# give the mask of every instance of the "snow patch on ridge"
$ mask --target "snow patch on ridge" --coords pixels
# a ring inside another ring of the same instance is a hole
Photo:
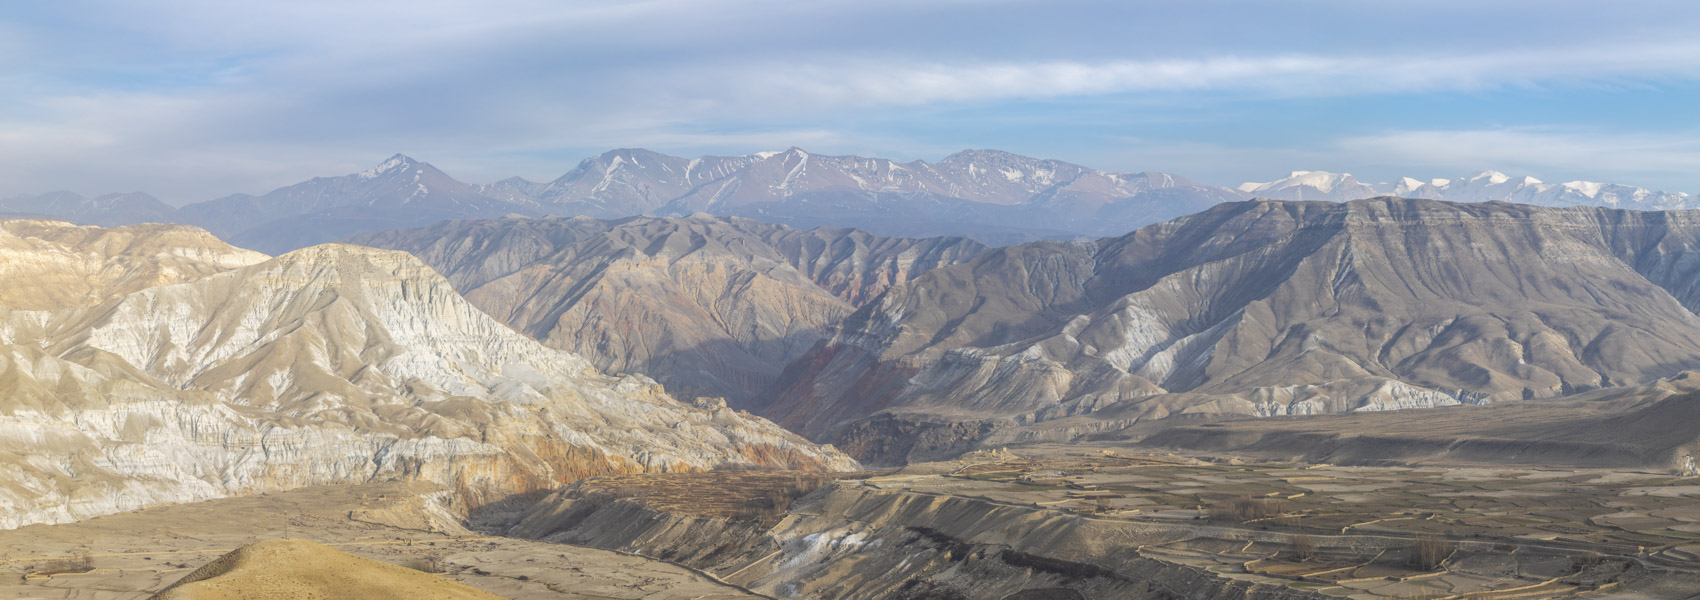
[[[1700,208],[1700,203],[1688,193],[1659,191],[1632,186],[1584,181],[1549,184],[1532,176],[1513,177],[1497,171],[1483,170],[1456,179],[1434,178],[1427,181],[1409,177],[1400,178],[1391,183],[1363,184],[1349,174],[1314,171],[1293,171],[1289,177],[1269,182],[1244,182],[1236,188],[1241,191],[1276,200],[1315,200],[1348,201],[1387,195],[1461,202],[1480,202],[1497,201],[1544,206],[1595,205],[1643,210],[1675,210]]]

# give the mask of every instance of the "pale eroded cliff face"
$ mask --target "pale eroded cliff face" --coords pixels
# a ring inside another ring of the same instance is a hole
[[[266,261],[265,255],[232,247],[205,231],[190,226],[153,224],[108,228],[78,226],[63,222],[32,220],[0,220],[0,293],[0,307],[30,310],[48,310],[91,305],[140,289],[195,280],[216,273]]]
[[[851,468],[855,462],[761,420],[711,403],[693,406],[677,402],[646,376],[606,376],[580,357],[543,346],[492,320],[458,296],[444,279],[406,253],[327,244],[184,284],[148,288],[82,309],[0,312],[0,470],[0,526],[63,521],[145,506],[317,484],[391,478],[424,479],[454,486],[473,504],[551,488],[590,474],[736,467]]]
[[[899,462],[913,452],[949,454],[983,439],[1021,440],[1020,428],[1037,421],[1090,414],[1124,424],[1188,413],[1277,416],[1413,408],[1517,398],[1547,398],[1589,389],[1647,382],[1700,365],[1700,326],[1692,277],[1700,266],[1700,219],[1690,214],[1379,199],[1340,204],[1259,201],[1224,205],[1203,213],[1091,244],[1036,243],[998,250],[897,286],[853,315],[830,341],[794,363],[767,399],[763,414],[820,440],[832,440],[858,456]]]

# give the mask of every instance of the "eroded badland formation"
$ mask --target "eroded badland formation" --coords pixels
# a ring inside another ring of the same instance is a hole
[[[402,156],[373,171],[274,194],[383,198],[417,179],[441,199],[406,229],[365,229],[384,202],[327,201],[323,211],[281,214],[250,196],[196,208],[278,256],[243,250],[191,225],[86,226],[45,219],[0,220],[0,596],[26,598],[916,598],[1666,598],[1700,591],[1700,488],[1692,458],[1700,449],[1700,214],[1381,197],[1343,202],[1253,200],[1156,175],[1113,175],[995,153],[962,154],[935,165],[780,153],[704,162],[630,152],[607,155],[556,182],[467,186]],[[970,238],[885,235],[844,228],[801,229],[745,217],[835,196],[846,212],[870,220],[892,198],[980,203],[979,239],[1003,218],[1048,205],[1057,226],[1184,191],[1201,212],[1096,239],[1041,240],[997,247]],[[507,206],[620,207],[624,193],[686,216],[485,214]],[[767,176],[814,194],[760,193]],[[295,244],[326,232],[355,235],[335,244]]]

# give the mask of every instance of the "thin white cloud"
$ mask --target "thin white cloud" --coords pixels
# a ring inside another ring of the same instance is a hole
[[[744,81],[742,89],[779,97],[835,105],[908,106],[947,102],[982,102],[1009,99],[1037,99],[1145,92],[1222,91],[1304,97],[1474,90],[1511,86],[1588,83],[1616,84],[1652,80],[1700,80],[1700,42],[1683,39],[1633,45],[1564,46],[1550,49],[1459,55],[1438,54],[1365,56],[1286,55],[1282,56],[1144,60],[995,62],[991,63],[907,63],[901,59],[807,64],[766,64],[717,75],[723,81]]]
[[[166,0],[141,4],[112,4],[72,11],[87,26],[65,39],[6,20],[0,26],[23,51],[0,60],[0,193],[72,187],[91,192],[143,188],[185,201],[359,167],[396,151],[408,152],[474,180],[545,169],[520,161],[507,173],[491,158],[632,145],[725,152],[797,145],[834,152],[877,147],[912,156],[959,146],[957,137],[930,137],[924,130],[931,115],[955,110],[1030,111],[1001,105],[1138,97],[1142,108],[1189,107],[1224,95],[1240,102],[1328,97],[1492,90],[1505,87],[1628,86],[1700,81],[1700,43],[1688,36],[1554,35],[1503,46],[1434,32],[1420,43],[1389,37],[1386,44],[1350,46],[1312,37],[1295,44],[1277,44],[1295,23],[1237,24],[1262,44],[1183,49],[1110,41],[1088,51],[1033,52],[982,34],[940,27],[935,41],[880,36],[891,25],[919,16],[957,21],[994,9],[1021,15],[1070,9],[1045,3],[692,0],[562,2],[511,0],[494,6],[443,1],[230,3],[207,0]],[[1307,157],[1369,151],[1392,160],[1468,155],[1440,148],[1447,135],[1408,132],[1349,139],[1346,149],[1309,146]],[[1196,162],[1219,174],[1241,161],[1263,165],[1229,143],[1211,164],[1204,145],[1192,144],[1184,161],[1153,153],[1154,167],[1211,177],[1166,165]],[[810,36],[829,37],[838,22],[868,38],[859,45],[811,45]],[[1583,164],[1582,155],[1558,156],[1562,144],[1528,152],[1530,164]],[[1027,113],[1079,131],[1069,112],[1051,105]],[[1693,169],[1692,163],[1667,157],[1643,163],[1649,169]],[[1504,157],[1516,144],[1502,138],[1472,140]],[[1055,154],[1094,166],[1092,146]],[[1063,48],[1068,31],[1032,31]],[[1063,149],[1075,142],[1058,134],[1041,145]],[[1208,25],[1234,24],[1232,16],[1207,14]],[[1568,134],[1555,142],[1578,143],[1589,134]],[[242,174],[211,175],[216,163]]]

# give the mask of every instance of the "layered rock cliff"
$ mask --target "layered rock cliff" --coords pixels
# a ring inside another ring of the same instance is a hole
[[[453,486],[472,504],[548,489],[597,473],[696,470],[720,467],[851,468],[855,463],[834,450],[813,445],[761,419],[711,403],[683,405],[646,376],[607,376],[576,355],[548,348],[496,322],[457,296],[449,283],[407,253],[326,244],[183,284],[147,288],[87,307],[59,311],[0,311],[0,469],[0,526],[63,521],[150,505],[319,484],[394,478],[428,480]]]
[[[1097,415],[1106,429],[1181,414],[1295,415],[1411,408],[1557,396],[1596,388],[1644,383],[1700,365],[1700,317],[1696,317],[1695,271],[1700,267],[1700,214],[1455,203],[1384,198],[1343,204],[1258,201],[1236,203],[1092,244],[1037,243],[1001,249],[898,285],[852,315],[830,340],[793,364],[758,408],[776,421],[879,462],[955,452],[986,438],[1016,441],[1033,422],[1080,415]]]
[[[686,218],[638,217],[611,222],[588,219],[512,219],[447,222],[423,229],[388,231],[351,238],[351,242],[411,252],[442,272],[480,309],[546,344],[581,354],[605,371],[642,373],[657,378],[677,395],[726,397],[739,407],[773,382],[782,366],[809,349],[854,308],[892,286],[939,266],[953,264],[984,252],[986,247],[965,238],[889,238],[847,229],[800,230],[744,219],[698,215]]]

